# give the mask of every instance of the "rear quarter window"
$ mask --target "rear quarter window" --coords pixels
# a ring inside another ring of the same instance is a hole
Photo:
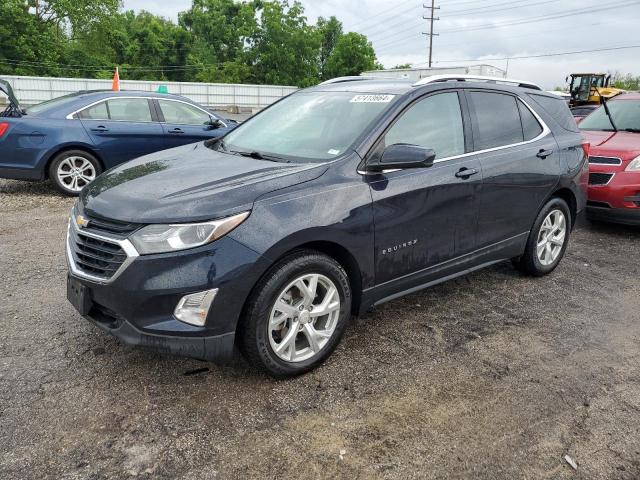
[[[528,94],[528,96],[560,125],[563,129],[574,132],[579,133],[580,131],[575,120],[564,99],[559,97],[557,98],[534,94]]]

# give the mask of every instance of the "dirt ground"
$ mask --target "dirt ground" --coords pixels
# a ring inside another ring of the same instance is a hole
[[[162,356],[123,346],[81,318],[66,301],[63,246],[68,212],[73,200],[58,196],[50,186],[0,180],[0,479],[147,479],[323,478],[640,479],[640,229],[584,224],[575,231],[566,257],[554,274],[541,279],[522,277],[507,262],[387,304],[352,322],[342,343],[327,363],[315,372],[293,380],[274,381],[242,365],[221,367],[193,360]],[[577,462],[576,471],[564,459],[566,454]]]

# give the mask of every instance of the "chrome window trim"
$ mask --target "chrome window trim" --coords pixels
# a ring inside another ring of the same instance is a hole
[[[152,97],[160,102],[160,100],[181,103],[191,106],[205,113],[211,117],[213,117],[221,122],[226,129],[228,125],[216,115],[192,103],[181,100],[170,98],[166,98]],[[193,124],[171,123],[166,121],[166,118],[164,122],[158,122],[162,123],[174,125],[182,125],[199,126],[203,124]],[[164,118],[164,112],[163,115]]]
[[[132,243],[127,239],[118,239],[111,237],[97,234],[79,229],[76,223],[72,210],[68,225],[66,243],[66,253],[68,266],[74,276],[100,284],[109,284],[116,280],[122,273],[139,255]],[[95,239],[104,241],[119,245],[123,250],[127,257],[126,259],[110,278],[106,278],[84,272],[75,263],[72,253],[70,229],[74,228],[75,232]]]
[[[75,115],[100,103],[105,102],[109,100],[116,99],[146,99],[146,100],[155,98],[156,97],[133,96],[119,96],[115,97],[110,97],[101,99],[85,106],[67,115],[65,118],[71,120],[83,120],[79,118],[74,118]],[[162,123],[151,120],[152,121],[141,121],[119,120],[106,119],[83,119],[86,120],[105,121],[114,122],[137,123]]]
[[[542,127],[542,132],[536,137],[532,139],[512,144],[480,150],[434,160],[434,164],[482,154],[525,145],[539,141],[550,134],[551,130],[543,120],[528,103],[519,97],[516,96],[516,101],[521,101],[529,110],[531,112]],[[380,172],[369,172],[365,170],[358,170],[357,173],[364,175],[370,175],[391,173],[399,171],[404,169],[391,169]]]
[[[614,163],[605,163],[593,162],[589,161],[589,164],[593,165],[614,166],[618,166],[622,165],[622,159],[618,157],[599,155],[595,155],[591,156],[590,154],[589,159],[594,158],[607,158],[612,159],[617,161],[618,163],[612,164]],[[606,173],[608,172],[604,172],[602,173]]]

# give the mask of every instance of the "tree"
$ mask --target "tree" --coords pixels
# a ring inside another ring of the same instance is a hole
[[[50,66],[56,63],[65,47],[65,39],[61,34],[57,26],[43,22],[29,12],[29,6],[22,0],[1,0],[0,5],[0,68],[5,72],[18,75],[32,75],[61,74],[61,70]]]
[[[612,74],[611,83],[613,87],[622,89],[627,90],[640,90],[640,76],[635,76],[631,74],[623,74],[617,71]]]
[[[0,0],[0,73],[28,75],[109,78],[115,66],[120,66],[122,78],[187,81],[284,84],[305,87],[334,76],[355,74],[377,67],[376,57],[371,45],[364,36],[354,33],[344,34],[342,24],[336,17],[320,18],[315,26],[308,23],[301,2],[284,0],[192,0],[192,7],[180,14],[177,23],[145,11],[122,11],[121,0]]]
[[[213,82],[239,82],[244,80],[250,73],[246,67],[245,48],[247,41],[255,35],[257,24],[255,16],[255,5],[251,3],[238,3],[231,0],[194,0],[191,9],[179,15],[179,25],[189,32],[193,43],[186,61],[188,66],[196,68],[194,71],[197,78],[202,81]]]
[[[27,5],[33,9],[35,17],[42,23],[54,25],[58,28],[63,29],[69,29],[72,35],[84,30],[90,28],[95,24],[103,21],[110,16],[115,15],[118,11],[120,4],[120,0],[27,0]]]
[[[319,56],[321,80],[325,80],[331,77],[327,76],[326,68],[326,64],[338,41],[343,34],[343,30],[342,23],[338,21],[336,17],[332,16],[329,20],[319,17],[316,27],[320,33],[322,39],[321,43]]]
[[[296,1],[290,6],[287,0],[276,2],[264,2],[259,5],[260,22],[255,34],[251,40],[251,48],[247,57],[252,67],[252,78],[255,82],[260,83],[288,85],[295,85],[303,87],[318,83],[320,77],[319,73],[318,54],[321,43],[321,36],[317,29],[307,24],[302,5]]]
[[[340,37],[327,62],[326,68],[328,77],[334,77],[354,75],[358,75],[365,71],[376,69],[378,65],[375,53],[371,43],[365,36],[354,32],[350,32]]]
[[[412,68],[412,65],[408,63],[404,63],[406,64],[400,64],[393,67],[393,69],[408,69]]]

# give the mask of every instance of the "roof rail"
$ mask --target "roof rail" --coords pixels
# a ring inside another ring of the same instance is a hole
[[[380,77],[368,76],[344,76],[342,77],[338,77],[324,81],[319,85],[326,85],[338,83],[342,83],[356,81],[374,80]]]
[[[420,86],[438,82],[455,81],[482,81],[490,83],[499,83],[515,85],[525,88],[529,88],[537,90],[542,90],[541,87],[536,84],[531,82],[506,78],[485,76],[463,74],[457,75],[451,75],[444,74],[440,75],[435,75],[423,78],[412,85],[415,86]]]

